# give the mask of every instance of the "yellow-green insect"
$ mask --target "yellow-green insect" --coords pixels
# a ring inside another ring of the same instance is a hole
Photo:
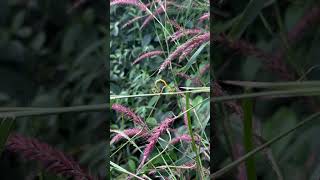
[[[154,86],[152,89],[152,92],[155,93],[161,93],[166,89],[170,92],[174,92],[174,88],[169,86],[166,81],[162,79],[157,79],[159,80],[155,81]],[[161,87],[162,86],[158,84],[160,83],[164,85]]]

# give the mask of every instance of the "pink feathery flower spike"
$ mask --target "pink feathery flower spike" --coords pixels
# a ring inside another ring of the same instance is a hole
[[[185,134],[182,135],[174,138],[170,141],[170,144],[174,144],[172,145],[176,144],[181,141],[187,142],[191,142],[192,140],[192,139],[189,135]],[[199,142],[199,139],[196,135],[194,138],[197,143]]]
[[[210,13],[206,13],[202,15],[199,19],[199,23],[203,22],[205,20],[210,18]]]
[[[148,143],[145,148],[143,153],[143,157],[139,166],[138,169],[142,169],[140,168],[146,163],[144,162],[148,159],[156,144],[161,135],[172,125],[175,120],[175,118],[169,118],[169,117],[162,121],[160,125],[155,128],[154,129],[151,135],[148,140]]]
[[[119,104],[113,104],[112,107],[112,109],[118,112],[123,113],[128,117],[132,119],[134,123],[138,124],[139,125],[144,126],[145,124],[141,118],[137,115],[130,109],[126,107]]]
[[[185,126],[188,127],[188,120],[187,113],[185,113],[184,114],[184,118],[183,118]],[[185,106],[184,108],[183,106],[183,111],[185,112],[186,110]]]
[[[142,25],[140,29],[142,29],[155,17],[153,16],[160,15],[162,13],[164,13],[166,8],[165,6],[160,6],[160,7],[156,9],[154,13],[150,14],[145,20]]]
[[[145,16],[138,16],[136,17],[135,17],[124,24],[123,24],[121,28],[123,29],[124,28],[130,25],[136,21],[142,18],[143,17]]]
[[[191,39],[183,44],[177,47],[177,49],[169,55],[169,56],[161,65],[159,69],[158,74],[162,72],[163,70],[167,68],[167,67],[171,62],[173,60],[179,56],[182,53],[189,47],[191,46],[194,48],[195,48],[205,42],[210,41],[210,33],[205,33]]]
[[[142,137],[148,137],[149,135],[144,129],[134,128],[130,128],[132,129],[127,129],[123,131],[123,135],[124,134],[129,137],[137,136]],[[110,144],[116,143],[117,142],[124,138],[125,137],[121,134],[118,134],[112,138],[110,142]]]
[[[43,166],[46,171],[69,178],[77,180],[84,180],[82,179],[90,180],[97,179],[85,173],[87,172],[82,168],[80,166],[75,160],[70,157],[66,155],[61,151],[52,147],[48,144],[38,141],[37,139],[25,137],[19,134],[11,133],[6,143],[6,150],[17,153],[27,160],[33,160],[39,162]]]
[[[179,58],[179,63],[183,61],[181,60],[183,60],[195,49],[202,43],[200,42],[196,43],[195,43],[190,46],[183,51]]]
[[[171,38],[171,42],[175,41],[179,39],[184,36],[191,35],[195,35],[200,33],[203,32],[201,29],[183,29],[181,30],[176,32],[169,38]]]
[[[168,22],[178,30],[180,30],[178,31],[185,29],[182,27],[174,20],[169,19]]]
[[[147,9],[146,5],[142,3],[138,0],[114,0],[110,2],[110,6],[117,5],[133,5],[139,8],[144,11]]]
[[[134,64],[136,64],[142,60],[149,57],[153,57],[152,56],[164,54],[164,51],[161,51],[157,50],[155,51],[151,51],[143,54],[138,57],[133,63]]]

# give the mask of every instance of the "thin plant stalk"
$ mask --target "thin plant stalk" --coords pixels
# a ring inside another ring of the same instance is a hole
[[[320,94],[320,88],[301,88],[299,89],[285,90],[271,91],[259,92],[251,93],[247,93],[236,95],[225,96],[215,97],[211,98],[211,102],[215,102],[213,103],[220,102],[229,101],[243,99],[247,98],[264,97],[268,97],[277,98],[281,97],[282,98],[287,97],[312,96],[316,96]]]
[[[195,141],[193,134],[192,125],[190,115],[190,111],[187,111],[188,128],[191,139],[192,149],[196,155],[196,160],[197,168],[198,174],[197,172],[197,177],[199,176],[198,173],[200,174],[201,180],[205,178],[204,177],[202,170],[202,166],[199,153],[198,152]],[[186,109],[188,109],[190,108],[190,104],[189,100],[190,94],[187,93],[186,96]]]
[[[243,123],[244,123],[243,129],[244,135],[244,146],[246,153],[250,152],[253,148],[253,126],[252,128],[253,120],[253,103],[251,99],[244,99],[242,103],[243,111],[243,115],[244,119]],[[253,157],[251,157],[247,159],[245,163],[246,167],[247,174],[248,180],[256,180],[256,173],[255,162]]]

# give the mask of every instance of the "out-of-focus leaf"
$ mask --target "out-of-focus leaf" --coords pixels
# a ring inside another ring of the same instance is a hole
[[[250,1],[245,9],[240,16],[239,20],[236,21],[231,30],[229,34],[229,35],[232,39],[236,39],[240,38],[249,25],[254,21],[264,7],[265,0],[250,0]]]
[[[267,140],[286,130],[287,130],[295,126],[297,122],[297,118],[295,113],[291,110],[287,108],[282,108],[276,112],[271,118],[271,119],[266,120],[266,121],[263,127],[263,135]],[[293,135],[294,134],[289,134],[286,139],[284,139],[271,147],[277,159],[280,158],[283,153],[286,153],[287,147]]]

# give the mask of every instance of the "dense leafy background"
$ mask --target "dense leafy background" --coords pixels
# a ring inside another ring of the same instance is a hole
[[[189,58],[179,63],[176,59],[172,64],[172,70],[169,68],[163,72],[157,75],[160,65],[164,62],[165,58],[179,46],[170,41],[168,36],[174,33],[174,29],[167,20],[170,19],[175,21],[183,27],[188,29],[195,28],[201,28],[208,32],[207,21],[201,25],[196,21],[201,15],[208,12],[208,1],[198,0],[200,1],[173,1],[179,6],[185,7],[181,9],[168,6],[166,15],[157,15],[161,22],[167,29],[169,33],[165,35],[163,28],[156,20],[151,21],[146,27],[140,29],[144,19],[137,21],[125,28],[120,27],[135,17],[148,14],[133,6],[115,6],[111,8],[110,15],[110,34],[111,38],[110,43],[110,79],[111,77],[110,91],[112,95],[119,95],[124,94],[128,95],[152,93],[151,89],[155,87],[154,82],[162,77],[169,85],[175,88],[183,86],[209,86],[209,72],[200,77],[199,76],[199,70],[209,63],[209,45],[204,46],[203,50],[195,56],[193,61],[188,63]],[[110,102],[113,103],[119,103],[130,108],[144,119],[151,130],[166,117],[173,114],[177,115],[182,112],[183,97],[177,96],[150,97],[131,98],[119,99]],[[122,141],[110,146],[111,154],[111,161],[131,172],[136,173],[139,164],[141,160],[141,154],[136,148],[126,141]],[[192,156],[189,144],[181,146],[177,146],[180,150],[167,150],[168,154],[165,154],[164,159],[158,158],[152,162],[157,166],[164,165],[164,161],[172,164],[171,158],[176,165],[189,159],[185,156]],[[197,109],[201,123],[199,123],[193,115],[193,126],[196,132],[202,135],[208,134],[210,124],[209,119],[209,101]],[[109,127],[114,130],[122,130],[134,127],[134,124],[117,112],[117,116]],[[139,55],[152,50],[161,50],[165,51],[165,55],[144,59],[140,63],[133,65],[132,63]],[[192,84],[192,80],[186,80],[176,75],[179,72],[184,72],[191,77],[198,77],[200,78],[203,84],[199,85]],[[177,130],[177,134],[182,133],[189,133],[183,125],[183,121],[180,117],[173,127]],[[196,94],[192,96],[192,105],[196,105],[208,97],[208,94]],[[127,174],[116,171],[114,167],[110,171],[113,179],[125,178]],[[178,174],[183,178],[189,178],[194,177],[195,172],[187,173],[178,170]],[[134,140],[142,150],[145,148],[143,140]],[[178,44],[182,44],[193,36],[187,36],[178,40]],[[209,170],[209,164],[207,159],[203,157],[203,162],[206,169]],[[164,173],[164,177],[175,178]],[[185,64],[189,64],[188,68],[184,71]],[[158,150],[154,150],[153,155],[157,154]],[[162,137],[168,140],[167,134]],[[155,7],[151,7],[151,11],[154,12]],[[146,3],[155,1],[142,1]],[[176,168],[172,168],[175,173]]]
[[[241,27],[245,30],[239,41],[246,41],[259,48],[270,55],[276,55],[285,45],[285,41],[289,42],[284,54],[284,58],[280,60],[288,67],[288,73],[296,75],[292,80],[319,80],[319,69],[318,69],[320,53],[319,48],[320,39],[319,38],[319,1],[310,0],[304,1],[295,0],[293,1],[269,1],[261,11],[257,7],[248,14],[252,17],[256,12],[258,15],[250,25]],[[315,120],[313,124],[309,124],[300,130],[275,144],[271,147],[275,161],[277,162],[284,179],[319,179],[319,159],[316,154],[319,150],[319,143],[317,139],[319,135],[319,123]],[[271,100],[259,98],[254,100],[254,117],[255,131],[267,140],[291,128],[307,116],[318,110],[319,101],[317,97],[313,98],[291,98]],[[216,80],[270,81],[268,82],[287,81],[288,79],[281,77],[277,72],[270,69],[267,62],[248,51],[242,51],[217,42],[214,48],[211,56]],[[217,115],[217,147],[213,156],[216,156],[214,170],[222,168],[232,160],[230,147],[226,144],[226,135],[233,138],[234,147],[239,147],[233,151],[244,151],[238,145],[242,144],[242,118],[231,109],[226,108],[224,112],[220,106]],[[218,34],[222,32],[228,35],[236,17],[240,16],[248,4],[249,1],[241,0],[239,1],[219,1],[213,11],[216,17],[212,26],[213,33]],[[277,179],[277,177],[270,160],[265,153],[260,153],[256,158],[256,163],[258,179]],[[313,18],[313,23],[307,23],[307,28],[298,34],[297,40],[293,41],[286,39],[288,32],[292,32],[303,16],[310,14],[312,8],[318,8],[318,13]],[[243,89],[221,83],[223,89],[230,94],[238,94],[243,92]],[[235,170],[219,179],[240,179],[245,177]],[[231,128],[227,134],[223,122],[229,122]],[[265,2],[260,0],[260,4]]]
[[[0,106],[13,106],[55,107],[90,104],[105,103],[106,97],[105,93],[106,75],[106,70],[105,66],[106,60],[104,48],[105,42],[106,27],[105,2],[101,1],[89,1],[70,11],[76,1],[34,0],[1,0],[0,7]],[[14,131],[29,137],[34,137],[64,151],[76,159],[94,175],[105,175],[105,150],[104,121],[106,117],[105,113],[74,113],[64,115],[18,119],[15,124]],[[22,179],[39,175],[47,176],[36,163],[23,161],[19,156],[5,151],[0,162],[2,179]]]

